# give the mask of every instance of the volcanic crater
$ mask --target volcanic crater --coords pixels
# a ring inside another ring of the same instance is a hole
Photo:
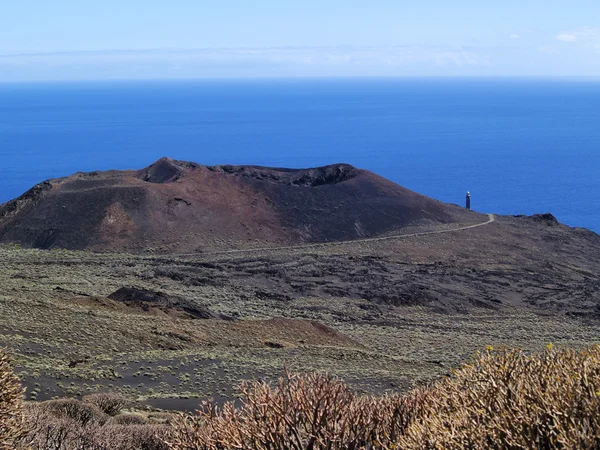
[[[350,240],[383,236],[411,229],[421,229],[452,224],[464,224],[482,222],[485,216],[435,200],[409,190],[375,174],[346,164],[339,164],[307,169],[294,169],[225,165],[209,166],[166,158],[162,158],[146,168],[137,170],[78,173],[68,177],[49,180],[39,184],[21,196],[0,206],[0,243],[14,242],[26,247],[43,248],[90,249],[96,251],[113,251],[175,253],[187,253],[270,246],[270,247]]]

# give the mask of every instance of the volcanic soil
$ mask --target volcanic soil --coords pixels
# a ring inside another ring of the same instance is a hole
[[[138,171],[118,171],[79,173],[66,178],[49,180],[39,184],[17,199],[0,206],[0,242],[13,242],[29,248],[43,248],[90,249],[96,251],[110,251],[180,253],[337,241],[379,236],[412,229],[457,224],[476,223],[486,219],[479,214],[420,195],[367,171],[343,164],[310,169],[283,169],[247,166],[207,166],[163,158],[146,168]]]
[[[236,384],[247,379],[272,379],[285,371],[326,371],[344,378],[356,391],[371,392],[399,391],[440,378],[488,345],[540,350],[550,343],[577,347],[597,342],[600,328],[600,236],[590,231],[561,225],[548,213],[524,218],[471,213],[414,194],[415,205],[435,205],[438,212],[415,213],[404,227],[381,225],[365,230],[366,218],[360,236],[345,230],[327,242],[324,230],[299,237],[300,225],[289,228],[295,232],[249,243],[236,236],[239,246],[203,246],[203,252],[189,252],[189,245],[167,247],[180,253],[164,254],[165,247],[143,251],[136,246],[157,229],[147,231],[134,246],[136,253],[80,250],[58,248],[78,235],[61,231],[47,250],[32,248],[34,241],[0,245],[0,346],[10,347],[29,399],[75,396],[101,391],[119,392],[147,407],[194,410],[202,398],[228,399],[237,396]],[[27,230],[42,230],[46,224],[31,225],[44,210],[72,196],[78,180],[96,177],[80,175],[52,183],[44,194],[31,193],[4,207],[5,240]],[[251,186],[286,186],[290,200],[298,192],[335,188],[364,178],[379,181],[367,173],[333,184],[297,186],[308,172],[282,171],[287,181],[256,181],[256,173],[248,177],[194,165],[188,187],[201,185],[196,176],[231,185],[234,179],[237,193]],[[129,172],[124,192],[155,184],[161,194],[146,194],[146,198],[168,199],[180,170],[188,170],[165,160],[174,172]],[[224,217],[245,216],[248,205],[239,211],[227,205]],[[379,196],[359,197],[362,205],[378,205]],[[109,201],[118,190],[105,173]],[[310,180],[327,180],[328,169],[315,169],[319,175]],[[268,208],[279,228],[281,209]],[[117,247],[129,248],[126,234]],[[139,229],[135,214],[123,207]],[[398,198],[393,195],[382,198],[384,203]],[[122,172],[113,173],[124,184]]]

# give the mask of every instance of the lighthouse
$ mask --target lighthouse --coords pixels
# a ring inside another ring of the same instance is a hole
[[[469,191],[468,191],[466,195],[466,209],[471,209],[471,195]]]

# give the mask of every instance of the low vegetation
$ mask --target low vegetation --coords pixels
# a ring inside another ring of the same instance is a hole
[[[91,394],[83,397],[83,402],[96,407],[109,416],[116,416],[122,409],[126,407],[128,403],[126,399],[119,395],[103,393],[98,393],[96,394]]]
[[[254,255],[243,254],[157,257],[84,252],[29,250],[0,246],[0,347],[10,348],[15,370],[27,391],[26,400],[39,401],[104,392],[119,394],[137,404],[166,410],[193,411],[202,399],[230,400],[238,396],[237,386],[246,379],[277,380],[284,366],[295,372],[327,372],[344,380],[354,391],[366,394],[404,391],[434,381],[469,358],[481,346],[489,343],[535,351],[551,341],[561,346],[581,347],[597,341],[600,325],[591,310],[600,300],[600,252],[582,251],[593,247],[575,241],[577,261],[551,254],[551,265],[571,272],[561,274],[529,265],[525,267],[500,254],[482,261],[473,247],[463,251],[477,260],[447,259],[463,252],[462,245],[484,246],[476,228],[463,243],[460,233],[444,235],[443,243],[431,236],[395,244],[374,243]],[[222,319],[190,319],[179,312],[108,299],[124,287],[163,293],[170,299],[183,299],[209,310]],[[314,321],[338,332],[335,340],[329,331],[311,326]],[[424,248],[432,252],[427,256],[420,255]]]
[[[478,354],[472,363],[465,365],[428,387],[414,389],[408,393],[379,396],[357,395],[340,379],[324,374],[287,374],[275,384],[256,381],[242,385],[242,402],[230,401],[221,406],[205,401],[196,414],[175,416],[144,414],[124,410],[126,401],[109,393],[86,396],[83,401],[68,399],[22,404],[23,393],[5,354],[0,355],[0,428],[2,449],[73,450],[143,450],[263,450],[456,449],[594,449],[600,447],[600,345],[580,350],[564,348],[557,350],[550,345],[543,353],[532,354],[519,350],[495,350],[491,347]]]
[[[13,448],[39,450],[166,450],[167,446],[164,442],[168,426],[154,423],[136,414],[127,413],[116,415],[112,418],[97,406],[73,399],[65,399],[28,404],[25,411],[25,420],[21,437]],[[138,420],[131,419],[139,416]]]
[[[596,346],[583,350],[563,349],[555,352],[550,344],[545,353],[530,355],[518,350],[496,352],[491,349],[480,355],[474,363],[463,367],[447,379],[439,382],[427,391],[422,409],[423,413],[412,422],[398,442],[400,448],[457,449],[467,448],[594,449],[600,445],[600,347]]]
[[[275,387],[261,382],[248,385],[243,388],[244,400],[241,408],[230,402],[220,409],[211,403],[205,403],[195,416],[182,416],[173,426],[170,448],[174,450],[271,449],[411,449],[555,449],[596,449],[600,443],[600,348],[596,346],[582,351],[566,349],[530,355],[518,350],[496,352],[491,349],[479,355],[473,364],[467,365],[427,389],[417,389],[405,395],[377,397],[355,396],[340,380],[319,374],[285,376]]]
[[[22,401],[23,391],[18,379],[13,372],[9,357],[5,352],[0,351],[0,448],[1,450],[14,448],[14,441],[20,437],[23,427],[23,405]]]
[[[23,403],[24,391],[17,377],[13,372],[9,357],[6,352],[0,350],[0,450],[137,450],[167,450],[164,440],[167,434],[167,426],[155,423],[145,418],[133,419],[136,415],[132,414],[118,414],[126,404],[121,397],[110,394],[99,394],[87,396],[81,401],[74,399],[53,400],[39,403]]]
[[[323,374],[303,375],[288,375],[280,379],[276,386],[258,382],[245,385],[242,389],[245,403],[237,409],[233,401],[219,408],[212,403],[204,403],[195,416],[182,415],[173,425],[170,448],[175,450],[202,449],[210,450],[225,449],[350,449],[361,449],[373,445],[380,447],[393,442],[405,431],[410,416],[415,414],[419,406],[411,396],[399,396],[371,397],[354,395],[342,381]]]

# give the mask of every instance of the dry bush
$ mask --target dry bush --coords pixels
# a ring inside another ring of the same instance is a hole
[[[82,426],[74,420],[65,414],[59,414],[39,404],[28,404],[25,413],[25,423],[27,434],[23,436],[19,442],[17,448],[25,448],[35,450],[67,450],[79,448],[85,439],[84,430]]]
[[[42,403],[39,405],[47,411],[52,413],[61,418],[64,417],[72,419],[78,424],[83,426],[95,424],[98,425],[103,425],[108,420],[108,416],[99,408],[92,404],[84,403],[75,399],[69,398],[71,399],[50,400]]]
[[[39,404],[27,405],[26,414],[26,424],[28,431],[27,435],[22,437],[15,448],[25,448],[33,450],[168,450],[164,440],[166,433],[166,427],[154,425],[117,425],[109,424],[101,425],[97,423],[91,422],[84,426],[65,414],[59,415]]]
[[[600,346],[585,350],[548,350],[541,354],[529,355],[521,351],[489,351],[479,354],[473,364],[463,366],[449,377],[428,388],[418,389],[402,396],[356,397],[338,380],[318,374],[286,376],[274,388],[264,383],[254,383],[243,386],[244,401],[239,409],[231,402],[220,408],[205,402],[195,416],[182,415],[173,423],[169,438],[171,450],[276,450],[431,449],[600,449]]]
[[[356,396],[339,380],[322,374],[286,375],[274,386],[258,382],[242,385],[243,402],[238,408],[233,401],[220,408],[211,403],[204,403],[195,416],[180,415],[169,425],[135,424],[116,424],[119,415],[107,423],[96,416],[107,418],[96,406],[76,401],[56,401],[26,406],[25,413],[28,435],[7,448],[29,448],[35,450],[220,450],[288,450],[495,449],[600,449],[600,346],[583,350],[548,350],[541,354],[530,355],[520,351],[488,351],[480,354],[472,364],[466,365],[430,387],[415,390],[407,394],[378,397]]]
[[[172,425],[169,448],[177,450],[205,449],[209,450],[232,449],[282,450],[293,449],[310,449],[349,450],[366,448],[374,443],[386,445],[394,442],[407,426],[406,420],[412,413],[416,397],[407,399],[398,395],[379,398],[357,397],[339,380],[323,374],[293,375],[288,374],[275,386],[259,382],[242,385],[243,405],[236,409],[234,402],[226,403],[221,410],[211,403],[204,403],[196,416],[181,415]]]
[[[168,450],[168,446],[163,442],[167,432],[165,426],[151,425],[107,425],[101,427],[97,427],[89,434],[93,436],[94,447],[89,447],[93,450]]]
[[[148,423],[148,420],[139,414],[131,414],[121,414],[113,417],[106,423],[109,425],[143,425]]]
[[[106,414],[110,416],[115,416],[124,408],[128,406],[128,401],[123,397],[117,394],[103,393],[99,393],[95,394],[91,394],[83,397],[82,401],[96,406]]]
[[[154,424],[158,424],[167,425],[172,423],[173,421],[178,419],[178,415],[173,413],[161,412],[153,412],[148,414],[147,418],[149,423]]]
[[[0,449],[13,449],[15,440],[21,435],[23,426],[23,404],[22,400],[23,394],[23,390],[18,379],[13,372],[9,357],[5,352],[0,350]]]
[[[600,348],[596,346],[582,351],[566,349],[555,351],[550,348],[542,354],[529,355],[521,351],[490,351],[480,354],[474,364],[467,365],[456,371],[453,376],[435,385],[426,400],[426,413],[412,424],[398,441],[399,448],[444,449],[484,448],[499,449],[600,449]]]

